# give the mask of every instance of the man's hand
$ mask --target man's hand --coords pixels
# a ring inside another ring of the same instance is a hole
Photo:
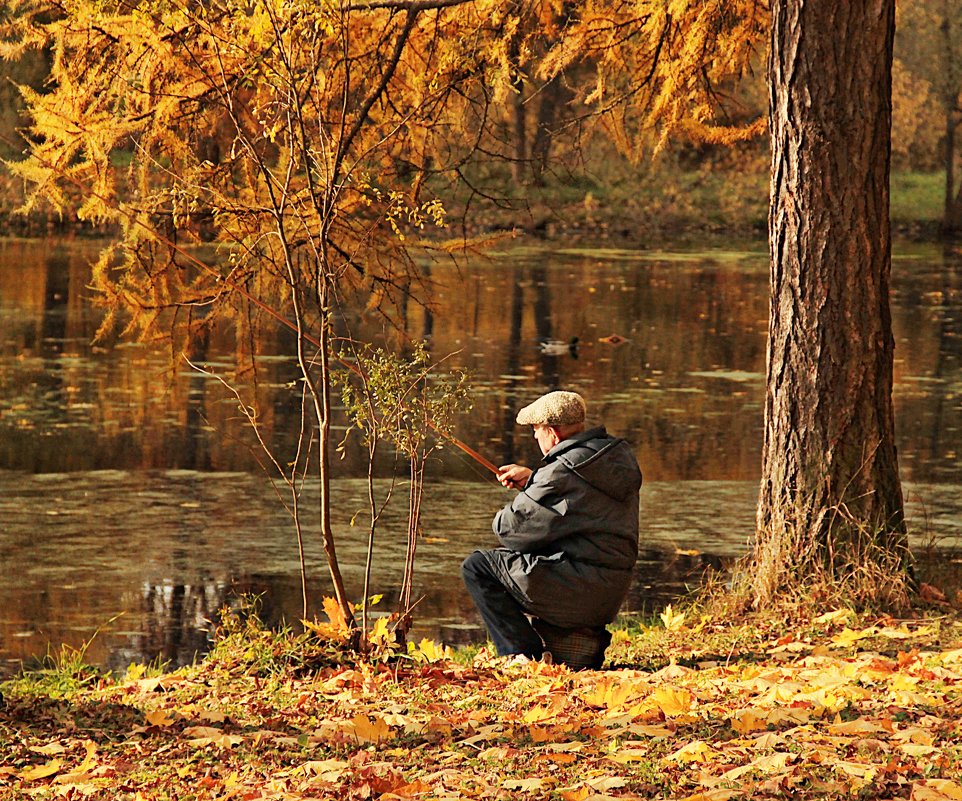
[[[499,467],[498,479],[501,484],[508,488],[522,489],[527,482],[533,471],[525,466],[514,464],[510,464]]]

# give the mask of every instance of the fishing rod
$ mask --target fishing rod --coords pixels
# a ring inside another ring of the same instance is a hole
[[[237,283],[224,276],[217,270],[167,237],[162,235],[142,221],[136,213],[127,209],[119,202],[106,198],[83,184],[79,179],[65,174],[49,161],[33,153],[34,158],[61,178],[65,178],[82,191],[90,195],[122,215],[135,225],[143,229],[157,241],[167,246],[193,264],[213,276],[226,287],[238,293],[268,315],[318,348],[322,348],[320,340],[300,328],[271,306],[253,295]],[[454,435],[438,428],[429,418],[427,422],[428,427],[438,435],[446,439],[479,464],[497,476],[502,472],[495,464]],[[336,362],[363,378],[363,374],[358,367],[332,354]],[[12,145],[6,137],[0,135],[0,140]]]

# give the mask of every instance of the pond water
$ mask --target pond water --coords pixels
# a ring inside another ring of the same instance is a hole
[[[0,244],[0,674],[66,644],[86,648],[87,661],[119,670],[132,661],[183,663],[207,647],[211,619],[222,605],[246,593],[260,594],[265,619],[296,621],[302,613],[298,555],[291,522],[259,460],[234,399],[215,378],[194,371],[162,345],[91,341],[101,319],[86,290],[94,243],[12,241]],[[550,388],[574,388],[589,399],[589,416],[632,443],[646,477],[642,495],[642,557],[626,610],[650,612],[698,581],[704,565],[745,554],[752,533],[760,460],[767,306],[767,253],[763,244],[752,250],[695,253],[577,249],[517,249],[466,265],[433,268],[434,310],[408,309],[407,330],[471,375],[473,410],[460,419],[455,434],[495,462],[535,462],[538,453],[528,430],[512,425],[515,410]],[[962,549],[962,435],[962,263],[954,253],[921,247],[895,253],[892,306],[897,345],[895,398],[901,466],[913,543]],[[431,464],[417,572],[417,635],[468,643],[484,636],[458,576],[459,561],[474,548],[491,546],[490,518],[511,497],[486,472],[453,448],[445,448]],[[349,593],[360,597],[366,537],[364,455],[350,447],[335,467],[335,525]],[[295,376],[280,331],[263,343],[268,371],[259,377],[258,401],[265,430],[281,453],[289,445],[300,412],[288,386]],[[404,504],[396,499],[380,526],[373,584],[387,612],[403,565]],[[215,331],[194,359],[221,373],[235,365],[235,352],[228,333]],[[305,548],[314,605],[329,591],[316,528],[307,527]],[[577,337],[576,347],[546,355],[538,343]],[[375,322],[358,317],[351,328],[370,333]]]

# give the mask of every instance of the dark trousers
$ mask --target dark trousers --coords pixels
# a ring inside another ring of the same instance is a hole
[[[475,551],[464,560],[461,570],[464,583],[482,618],[499,655],[522,654],[536,660],[542,656],[544,647],[542,639],[532,626],[522,606],[502,584],[482,552]]]

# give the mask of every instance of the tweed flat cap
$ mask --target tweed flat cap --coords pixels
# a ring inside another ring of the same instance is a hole
[[[519,411],[515,422],[521,425],[568,425],[584,422],[586,414],[586,402],[578,393],[567,391],[554,391],[542,396],[532,403]]]

